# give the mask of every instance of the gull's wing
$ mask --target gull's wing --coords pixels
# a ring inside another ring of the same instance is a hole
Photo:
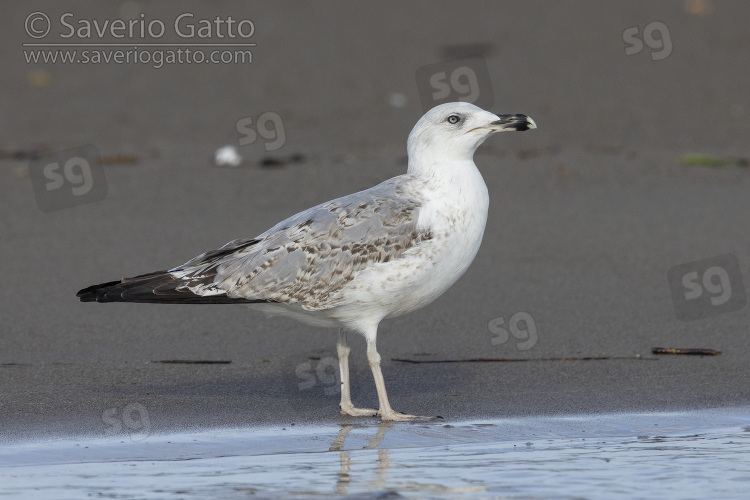
[[[394,259],[430,236],[416,229],[420,202],[409,194],[397,177],[370,189],[328,202],[309,209],[287,219],[252,240],[232,241],[217,252],[234,247],[239,249],[218,258],[212,257],[210,252],[170,271],[185,282],[183,286],[200,295],[220,294],[231,298],[252,299],[286,303],[297,303],[307,309],[324,309],[333,306],[332,296],[370,264]]]
[[[336,294],[360,272],[372,264],[396,259],[409,249],[430,238],[429,232],[416,228],[421,203],[406,186],[408,176],[399,176],[369,189],[316,206],[286,219],[256,238],[231,241],[219,249],[205,253],[174,269],[101,285],[108,286],[108,290],[94,287],[78,292],[82,300],[193,303],[263,302],[296,303],[309,310],[326,309],[337,305]]]

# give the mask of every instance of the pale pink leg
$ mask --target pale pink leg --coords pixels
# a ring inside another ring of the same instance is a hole
[[[348,358],[350,350],[347,341],[347,330],[340,329],[337,345],[337,349],[339,361],[341,388],[341,400],[340,404],[341,414],[353,416],[375,416],[378,412],[374,409],[360,408],[355,408],[351,400],[350,389],[349,367]]]

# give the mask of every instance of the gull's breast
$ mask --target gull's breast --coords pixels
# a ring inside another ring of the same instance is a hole
[[[374,319],[391,318],[416,310],[435,300],[463,275],[473,260],[480,246],[487,218],[488,200],[487,190],[477,170],[478,181],[472,185],[468,182],[448,190],[436,190],[425,193],[425,201],[420,212],[419,228],[430,236],[394,260],[373,265],[361,272],[342,291],[346,296],[346,304],[335,313],[355,316],[368,315]]]

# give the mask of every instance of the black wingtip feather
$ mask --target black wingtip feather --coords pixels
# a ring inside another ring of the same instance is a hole
[[[83,289],[77,292],[76,296],[80,298],[81,302],[91,302],[96,301],[96,299],[101,292],[106,289],[112,287],[121,283],[121,281],[113,281],[109,282],[90,286]]]
[[[206,304],[253,303],[268,302],[260,299],[240,299],[232,298],[222,295],[200,296],[186,289],[176,289],[183,283],[166,271],[159,271],[117,281],[113,281],[87,287],[79,291],[77,295],[81,302],[130,302],[141,303]]]

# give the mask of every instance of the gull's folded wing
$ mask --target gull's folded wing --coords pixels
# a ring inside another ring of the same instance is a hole
[[[430,237],[429,232],[416,228],[420,204],[407,190],[402,175],[369,189],[328,202],[294,215],[253,239],[235,240],[216,250],[205,253],[174,269],[90,287],[79,292],[82,301],[110,302],[115,301],[171,303],[237,303],[270,302],[297,303],[308,310],[325,309],[336,305],[336,294],[361,271],[373,264],[393,260]]]

